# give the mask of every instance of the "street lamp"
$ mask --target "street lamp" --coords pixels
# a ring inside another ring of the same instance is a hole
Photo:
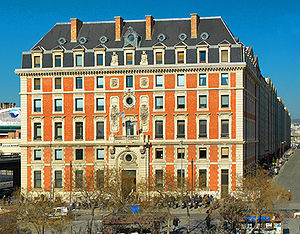
[[[181,182],[180,180],[181,184],[181,196],[183,196],[183,155],[184,157],[183,150],[183,140],[180,140],[181,148],[181,174],[180,172],[181,176]]]
[[[192,157],[192,163],[191,161],[192,167],[192,196],[193,194],[193,170],[194,162]]]

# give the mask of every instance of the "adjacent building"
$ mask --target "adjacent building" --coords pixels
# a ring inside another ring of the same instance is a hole
[[[74,189],[72,180],[84,180],[85,175],[94,173],[96,180],[101,180],[105,168],[117,166],[133,182],[133,186],[143,178],[151,180],[155,176],[157,183],[164,183],[164,175],[171,175],[178,181],[187,178],[196,190],[218,195],[235,189],[238,177],[242,176],[246,166],[260,162],[269,160],[290,144],[290,115],[282,100],[277,97],[276,89],[269,78],[264,78],[259,69],[258,58],[254,55],[251,47],[247,47],[234,36],[221,17],[200,17],[196,14],[191,14],[190,18],[170,19],[156,19],[147,15],[145,20],[126,20],[116,16],[114,21],[92,22],[83,22],[78,19],[73,19],[68,23],[57,23],[29,52],[23,52],[22,68],[15,71],[20,77],[21,86],[22,128],[22,186],[25,191],[51,191],[62,192]]]

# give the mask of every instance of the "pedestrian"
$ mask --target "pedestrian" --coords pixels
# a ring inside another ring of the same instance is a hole
[[[176,231],[178,227],[180,220],[175,216],[173,220],[173,231]]]

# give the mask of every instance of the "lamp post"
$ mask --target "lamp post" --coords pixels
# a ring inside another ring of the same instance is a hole
[[[181,196],[183,196],[183,155],[184,157],[183,150],[183,140],[180,141],[181,147],[181,172],[180,174],[181,178],[181,182],[180,180],[181,184]]]
[[[69,178],[70,182],[70,198],[69,196],[70,201],[70,205],[71,205],[72,199],[72,160],[70,163],[70,169],[69,174],[70,180]]]
[[[193,170],[194,162],[192,157],[192,163],[191,161],[192,169],[192,196],[193,194]]]

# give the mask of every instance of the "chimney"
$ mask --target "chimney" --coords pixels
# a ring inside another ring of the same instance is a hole
[[[152,34],[153,21],[153,17],[150,15],[146,15],[146,40],[151,40]]]
[[[191,38],[197,38],[198,29],[199,17],[197,13],[192,13],[191,16]]]
[[[78,20],[80,19],[74,18],[69,19],[71,20],[71,42],[75,42],[77,41],[77,37],[80,30],[82,26],[82,21]]]
[[[123,25],[123,18],[119,16],[115,17],[115,39],[116,41],[120,41],[121,40],[121,36]]]

